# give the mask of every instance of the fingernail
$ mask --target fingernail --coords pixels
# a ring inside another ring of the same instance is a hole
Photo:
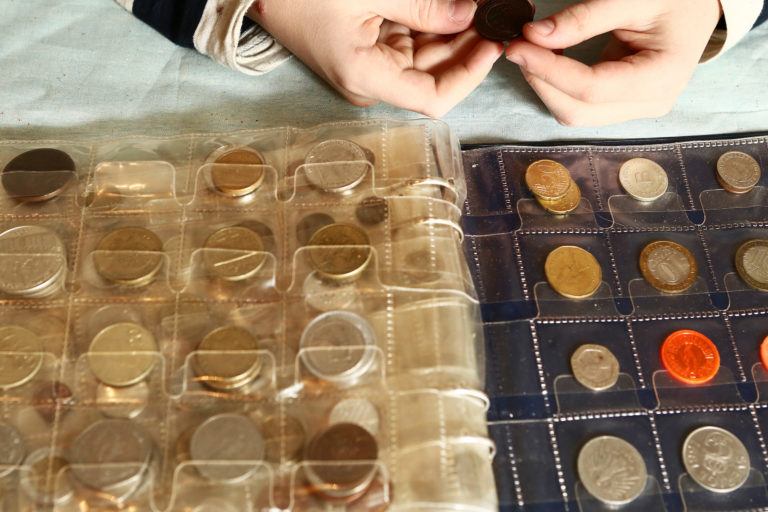
[[[543,19],[529,24],[532,29],[540,36],[548,36],[554,31],[555,27],[555,23],[550,19]]]
[[[525,68],[526,64],[525,60],[521,55],[512,53],[514,54],[507,55],[507,59],[512,62],[520,66],[521,67]]]
[[[449,15],[451,21],[458,23],[463,23],[473,16],[477,7],[476,3],[472,0],[450,0]]]

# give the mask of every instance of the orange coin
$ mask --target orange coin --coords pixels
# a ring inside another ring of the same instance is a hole
[[[760,349],[760,356],[761,362],[764,368],[764,369],[768,370],[768,335],[761,344]]]
[[[711,340],[699,332],[691,330],[680,330],[669,335],[663,343],[661,349],[661,360],[663,365],[672,376],[685,383],[692,384],[702,384],[708,382],[717,374],[720,364],[720,357],[716,346]]]

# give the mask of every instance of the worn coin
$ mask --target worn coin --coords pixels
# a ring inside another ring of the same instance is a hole
[[[683,462],[686,470],[693,480],[705,489],[717,493],[729,493],[741,487],[748,479],[750,472],[750,460],[748,451],[740,440],[729,431],[715,426],[707,426],[696,429],[685,438],[682,450]]]
[[[22,153],[11,160],[4,168],[0,181],[9,196],[21,202],[40,202],[49,200],[61,194],[75,178],[76,166],[71,157],[63,151],[51,148],[39,148]]]
[[[365,152],[363,148],[353,142],[346,140],[327,140],[316,145],[306,154],[304,171],[309,183],[323,191],[337,193],[344,193],[353,189],[364,180],[370,165]]]
[[[63,505],[69,502],[75,494],[68,476],[69,462],[57,452],[53,452],[48,448],[40,448],[29,454],[24,462],[26,470],[22,472],[20,484],[26,495],[37,503],[43,505]]]
[[[362,200],[355,209],[355,216],[362,225],[372,226],[380,224],[386,220],[389,210],[388,201],[384,198],[376,196],[371,196]]]
[[[762,239],[758,239],[744,242],[738,249],[735,258],[735,266],[740,277],[751,287],[761,291],[768,291],[768,240]]]
[[[153,334],[140,325],[128,322],[123,322],[111,325],[103,329],[93,338],[88,351],[88,363],[91,370],[98,380],[107,385],[117,387],[131,386],[145,380],[157,363],[159,357],[157,343]]]
[[[278,463],[287,461],[298,460],[304,447],[306,436],[304,428],[301,422],[294,417],[288,414],[275,414],[266,418],[261,425],[261,429],[265,440],[265,457],[267,461]]]
[[[53,423],[56,417],[57,406],[58,408],[60,417],[67,413],[74,402],[72,390],[67,385],[59,381],[46,381],[39,384],[33,394],[33,400],[37,411],[43,419],[49,423]]]
[[[265,443],[261,433],[254,423],[248,417],[238,414],[226,413],[210,417],[196,429],[190,440],[190,454],[193,460],[197,462],[196,468],[203,477],[216,482],[236,483],[250,477],[258,467],[258,463],[264,459]]]
[[[539,160],[529,165],[525,174],[525,181],[527,186],[535,196],[541,199],[553,201],[563,198],[566,194],[571,186],[572,179],[570,173],[566,167],[559,163],[551,160]]]
[[[720,366],[720,357],[716,345],[704,335],[696,331],[690,330],[680,330],[672,333],[664,341],[661,348],[661,360],[664,367],[676,379],[688,384],[701,384],[711,381],[716,375]]]
[[[0,330],[0,390],[7,390],[26,384],[36,376],[42,366],[44,357],[43,345],[39,337],[31,331],[22,327],[13,325],[1,325]]]
[[[132,419],[140,415],[146,409],[149,399],[149,386],[143,381],[136,384],[125,387],[114,387],[99,383],[96,390],[96,404],[100,411],[106,416],[112,418],[117,418]]]
[[[588,492],[600,501],[610,506],[621,506],[630,503],[640,496],[645,488],[647,479],[647,471],[644,459],[634,446],[622,439],[614,436],[603,435],[591,439],[580,449],[577,460],[577,469],[580,480]]]
[[[369,400],[362,398],[349,398],[340,401],[333,407],[329,415],[328,421],[330,425],[345,423],[350,423],[358,425],[364,428],[374,436],[378,435],[380,427],[380,418],[378,408]]]
[[[361,229],[355,226],[346,224],[332,224],[318,230],[312,237],[308,245],[312,246],[309,252],[309,259],[312,266],[321,277],[333,280],[345,281],[355,278],[360,275],[372,259],[372,251],[368,235]]]
[[[695,283],[698,276],[698,266],[692,253],[682,245],[669,241],[655,241],[645,246],[641,252],[639,260],[640,269],[643,276],[654,288],[667,293],[681,293],[688,289]]]
[[[573,246],[560,246],[548,254],[545,263],[545,271],[546,279],[555,291],[568,298],[581,299],[592,296],[600,287],[602,280],[602,272],[599,264],[595,257],[587,251],[579,247]]]
[[[642,158],[634,158],[627,161],[620,167],[619,174],[619,181],[624,190],[632,197],[637,200],[647,202],[656,200],[666,193],[669,185],[668,176],[664,169],[658,164],[650,159]]]
[[[267,259],[261,237],[255,232],[245,227],[239,226],[221,228],[209,236],[204,245],[203,261],[209,273],[215,276],[228,281],[239,281],[251,278],[261,269]]]
[[[213,162],[211,169],[211,181],[215,191],[225,196],[234,198],[246,196],[257,190],[263,182],[266,174],[263,167],[265,160],[261,153],[249,147],[225,147],[213,154],[209,160]]]
[[[106,281],[130,287],[140,287],[151,283],[162,267],[163,261],[163,244],[159,237],[151,231],[140,227],[125,227],[115,229],[103,237],[97,245],[93,254],[93,261],[96,272]]]
[[[565,215],[574,211],[580,204],[582,196],[579,186],[575,181],[571,180],[569,189],[563,197],[556,200],[538,199],[539,204],[546,210],[551,213],[557,215]]]
[[[474,19],[475,28],[482,37],[495,41],[503,42],[511,40],[520,36],[526,23],[533,21],[535,10],[534,4],[528,0],[480,0]]]
[[[305,216],[298,221],[296,225],[296,234],[298,242],[302,246],[307,245],[314,235],[318,230],[334,223],[335,221],[331,216],[324,213],[314,213]]]
[[[195,355],[192,360],[195,373],[201,382],[214,389],[227,391],[243,387],[256,378],[261,371],[262,363],[260,355],[256,352],[260,349],[258,340],[245,328],[234,326],[225,326],[211,331],[199,344]]]
[[[571,366],[575,379],[583,386],[593,391],[602,391],[613,387],[618,381],[620,367],[618,361],[608,348],[604,346],[595,344],[584,344],[577,348],[571,358]]]
[[[345,309],[355,302],[358,297],[358,291],[355,283],[340,283],[321,279],[316,272],[312,272],[307,275],[303,284],[303,293],[306,303],[319,311],[329,311]]]
[[[0,293],[31,298],[44,297],[61,289],[66,274],[67,264],[66,249],[60,237],[53,230],[40,226],[16,226],[0,234]]]
[[[722,187],[729,192],[740,194],[749,192],[759,183],[761,176],[761,171],[759,163],[751,156],[745,153],[737,151],[732,151],[724,154],[718,159],[717,166],[717,178]]]
[[[26,448],[22,437],[19,431],[11,425],[6,423],[0,422],[0,479],[14,471],[19,464],[23,461],[26,453]]]

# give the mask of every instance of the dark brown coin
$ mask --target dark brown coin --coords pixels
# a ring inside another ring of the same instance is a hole
[[[481,0],[475,15],[475,27],[482,37],[495,41],[509,41],[520,36],[524,25],[532,21],[535,13],[535,7],[529,0]]]
[[[5,167],[2,174],[2,186],[11,197],[22,202],[39,202],[46,201],[60,195],[74,178],[75,174],[75,163],[68,154],[60,150],[49,148],[41,148],[25,152],[11,160]]]
[[[315,213],[306,216],[299,220],[296,226],[296,233],[298,241],[302,246],[307,245],[313,236],[318,230],[335,222],[331,216],[323,213]]]
[[[357,219],[364,225],[376,225],[382,223],[387,218],[388,210],[388,204],[386,199],[379,197],[372,196],[367,198],[360,202],[355,211]]]
[[[66,413],[69,407],[73,402],[73,394],[69,387],[64,383],[57,381],[48,381],[40,384],[34,392],[33,399],[36,409],[42,418],[51,424],[55,418],[57,403],[61,408],[61,414]]]

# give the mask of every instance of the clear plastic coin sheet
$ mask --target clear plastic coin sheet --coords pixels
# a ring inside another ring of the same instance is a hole
[[[466,190],[459,144],[444,125],[433,121],[398,122],[370,121],[331,124],[309,129],[282,128],[232,133],[88,141],[0,141],[0,510],[9,511],[145,510],[149,511],[384,510],[495,510],[498,506],[492,467],[494,446],[487,432],[483,328],[472,276],[463,254],[461,216]]]
[[[489,428],[498,451],[494,464],[501,510],[540,510],[752,510],[768,508],[766,432],[768,420],[768,143],[764,136],[718,140],[659,143],[485,147],[463,152],[469,194],[464,207],[465,249],[481,303],[487,347],[487,391],[490,397]]]

